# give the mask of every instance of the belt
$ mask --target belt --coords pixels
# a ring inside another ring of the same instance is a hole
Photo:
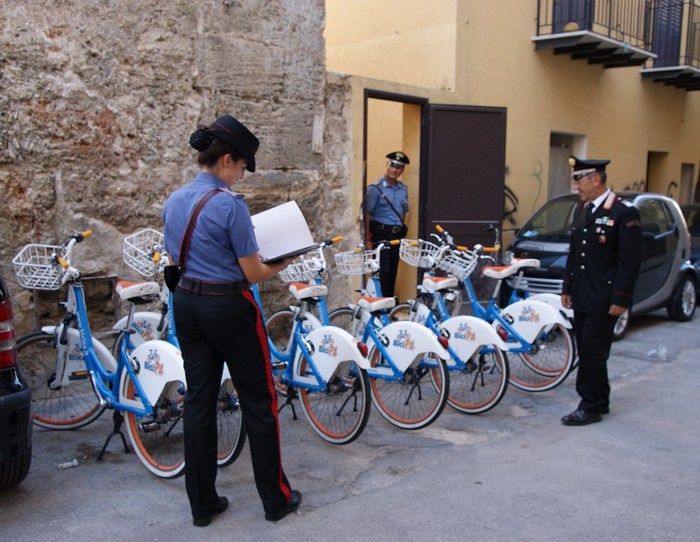
[[[387,231],[392,234],[400,233],[402,226],[388,225],[374,221],[373,220],[374,229],[378,231]]]
[[[237,295],[250,288],[250,284],[246,281],[241,281],[221,283],[208,282],[182,276],[180,279],[178,286],[181,289],[196,295]]]

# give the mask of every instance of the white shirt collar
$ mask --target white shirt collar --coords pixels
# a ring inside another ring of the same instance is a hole
[[[610,187],[605,192],[588,204],[592,206],[591,211],[591,213],[595,212],[595,211],[605,200],[611,191]]]

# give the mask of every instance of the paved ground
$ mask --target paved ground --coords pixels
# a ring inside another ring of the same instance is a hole
[[[578,403],[571,377],[555,391],[531,395],[511,388],[499,406],[482,416],[469,417],[447,409],[434,425],[419,432],[401,432],[382,422],[375,412],[359,441],[344,447],[332,447],[317,438],[303,418],[293,422],[288,411],[282,412],[284,466],[293,485],[304,493],[299,512],[274,525],[266,521],[254,487],[247,450],[232,466],[220,471],[218,488],[233,504],[205,530],[192,527],[182,478],[166,482],[150,475],[133,454],[124,455],[114,441],[101,464],[94,460],[112,426],[109,413],[88,428],[66,433],[35,429],[33,463],[29,476],[18,489],[0,492],[0,541],[69,541],[288,540],[357,540],[408,541],[438,540],[695,541],[700,535],[700,459],[699,356],[700,316],[685,324],[671,322],[661,313],[634,321],[627,339],[614,345],[611,361],[612,411],[603,422],[583,427],[564,427],[558,420]],[[668,349],[666,362],[646,354],[660,343]],[[58,470],[55,465],[78,458],[77,468]]]

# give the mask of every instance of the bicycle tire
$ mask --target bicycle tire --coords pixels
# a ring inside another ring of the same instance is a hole
[[[231,465],[239,456],[244,446],[246,439],[246,432],[238,395],[231,379],[226,378],[222,383],[217,401],[217,420],[218,440],[217,461],[218,467],[225,467]]]
[[[463,413],[470,414],[480,414],[488,411],[495,407],[502,399],[506,393],[509,381],[509,369],[508,362],[503,352],[495,347],[477,352],[462,366],[455,364],[448,364],[450,383],[450,391],[447,404],[451,407]]]
[[[530,352],[517,353],[517,356],[510,356],[515,359],[510,362],[510,384],[523,391],[536,392],[551,390],[563,382],[571,371],[575,352],[572,336],[562,324],[554,324],[550,330],[541,334]]]
[[[185,394],[185,384],[178,382],[169,382],[165,387],[162,394],[153,406],[154,414],[150,416],[141,416],[132,412],[125,412],[127,433],[138,458],[150,472],[161,478],[169,479],[184,475],[185,460],[184,455],[184,438],[182,414],[184,406]],[[126,375],[122,392],[127,400],[140,401],[136,389],[129,375]]]
[[[447,404],[456,410],[468,414],[479,414],[494,408],[501,400],[507,391],[509,374],[508,361],[499,349],[481,350],[464,363],[451,363],[447,365],[449,372],[449,392]],[[410,320],[410,303],[401,303],[391,310],[389,317],[391,321]]]
[[[449,380],[447,363],[430,352],[405,370],[402,380],[395,380],[369,375],[372,402],[382,417],[391,424],[404,430],[417,430],[428,426],[438,418],[447,403],[449,392]],[[371,367],[388,368],[389,365],[375,346],[369,356]]]
[[[89,375],[84,371],[71,377],[69,381],[56,390],[48,387],[55,375],[57,353],[54,335],[39,331],[21,337],[17,342],[17,353],[18,363],[29,382],[32,398],[31,402],[32,422],[39,427],[56,430],[70,430],[88,425],[98,418],[105,409],[94,392]]]
[[[345,445],[357,439],[367,425],[370,413],[370,395],[368,378],[365,370],[361,369],[352,361],[347,361],[340,364],[334,376],[327,384],[324,391],[316,391],[305,388],[298,388],[298,393],[302,409],[313,430],[323,439],[332,444]],[[301,375],[306,374],[307,370],[307,362],[302,356],[299,369]]]
[[[389,318],[390,322],[410,320],[411,315],[410,314],[411,305],[407,301],[402,303],[398,304],[390,310],[389,314]]]
[[[289,341],[295,322],[295,312],[289,309],[283,309],[272,314],[266,321],[266,327],[269,339],[280,353],[288,355]],[[271,359],[273,366],[272,370],[275,388],[281,396],[286,396],[287,392],[287,385],[283,379],[286,368],[275,368],[275,365],[279,366],[281,362]]]
[[[355,314],[356,311],[353,308],[345,306],[347,307],[340,307],[333,310],[329,313],[329,319],[330,325],[341,328],[351,334],[358,340],[362,340],[362,330],[358,329],[357,333],[353,333]]]

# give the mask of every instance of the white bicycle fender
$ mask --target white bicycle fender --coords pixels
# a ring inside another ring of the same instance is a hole
[[[162,339],[165,334],[165,330],[158,331],[158,326],[161,321],[161,314],[153,312],[135,312],[131,328],[136,332],[131,335],[131,339],[134,346],[138,346],[149,340]],[[120,331],[125,328],[128,316],[125,316],[115,323],[112,329]]]
[[[68,328],[67,333],[68,347],[67,351],[66,368],[63,380],[63,384],[69,384],[68,378],[70,374],[86,370],[86,366],[82,350],[79,331],[74,328]],[[103,368],[111,373],[116,371],[117,364],[112,354],[103,343],[93,337],[93,346],[95,353]],[[40,329],[47,334],[55,335],[57,326],[44,326]]]
[[[178,381],[186,386],[186,380],[181,351],[171,344],[160,339],[143,343],[133,351],[132,356],[138,363],[138,369],[137,376],[147,398],[151,405],[155,404],[160,396],[166,384],[170,382]],[[121,389],[125,395],[124,382],[127,372],[123,371]]]
[[[465,315],[461,315],[449,319],[441,323],[441,326],[449,332],[449,345],[463,362],[469,359],[481,346],[492,345],[502,350],[508,350],[508,346],[503,341],[494,328],[487,322],[483,320],[472,316]]]
[[[529,295],[528,299],[542,301],[546,303],[554,308],[558,311],[562,311],[565,315],[567,319],[572,320],[574,315],[573,309],[569,308],[569,309],[564,308],[561,302],[561,296],[556,294],[548,293],[538,293],[538,294]]]
[[[310,332],[305,338],[313,347],[312,359],[322,379],[326,382],[331,378],[339,365],[346,361],[354,361],[361,369],[370,369],[370,363],[360,352],[357,346],[358,342],[351,334],[344,330],[333,326],[323,326]],[[300,373],[300,362],[303,354],[299,352],[296,357],[294,367],[295,376],[301,380],[308,380],[315,383],[315,378],[309,378]]]
[[[523,338],[529,342],[534,342],[539,336],[544,329],[554,324],[560,324],[568,330],[572,327],[570,322],[565,318],[553,307],[542,301],[526,299],[514,303],[509,305],[502,310],[502,314],[509,315],[513,320],[513,327]],[[499,326],[498,322],[494,320],[493,327]]]
[[[428,353],[434,353],[444,360],[448,360],[450,356],[446,349],[439,343],[435,334],[427,328],[417,323],[409,321],[396,321],[380,329],[379,334],[385,336],[389,342],[386,348],[392,360],[398,369],[403,372],[416,360],[418,355]]]

